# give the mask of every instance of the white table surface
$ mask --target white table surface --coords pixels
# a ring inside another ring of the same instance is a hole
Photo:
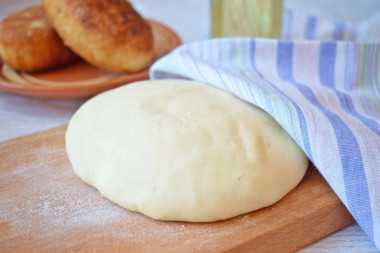
[[[22,96],[0,91],[0,141],[8,140],[17,137],[58,126],[67,123],[75,111],[86,100],[82,99],[44,99]],[[177,32],[184,42],[206,39],[209,35],[209,6],[206,0],[131,0],[136,9],[144,16],[157,20],[169,26]],[[285,5],[291,8],[301,10],[311,14],[318,14],[328,17],[335,17],[340,16],[358,21],[369,14],[376,6],[380,8],[380,0],[367,0],[367,4],[358,6],[358,2],[366,2],[355,0],[344,0],[334,1],[324,0],[314,1],[286,0]],[[298,252],[361,252],[379,252],[358,225],[355,223],[306,247]],[[21,9],[26,6],[39,3],[39,0],[0,0],[0,20],[9,12]],[[355,7],[354,12],[346,11],[334,6],[344,1]],[[326,11],[321,3],[328,5],[330,12]]]

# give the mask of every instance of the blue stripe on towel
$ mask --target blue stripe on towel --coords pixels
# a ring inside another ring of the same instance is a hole
[[[357,112],[351,97],[340,91],[335,88],[335,64],[337,44],[336,42],[322,42],[320,51],[319,72],[320,80],[322,85],[331,88],[336,94],[342,107],[346,112],[360,121],[378,135],[380,136],[380,125],[375,121]]]
[[[306,29],[306,34],[305,38],[309,40],[314,39],[315,39],[316,23],[317,22],[315,17],[309,17],[307,18]]]
[[[250,51],[250,61],[254,71],[258,74],[261,79],[263,80],[282,95],[283,96],[288,99],[288,101],[292,104],[296,111],[299,120],[299,124],[301,132],[302,140],[306,155],[308,156],[311,161],[312,159],[312,154],[309,139],[308,133],[308,129],[305,117],[303,113],[297,104],[287,95],[275,86],[273,83],[266,81],[257,69],[254,59],[255,59],[256,45],[255,40],[251,40]]]
[[[346,194],[347,196],[348,206],[353,215],[364,230],[370,233],[369,236],[373,241],[373,225],[370,201],[360,148],[354,135],[344,122],[334,113],[326,109],[318,100],[311,89],[307,86],[296,81],[293,75],[293,42],[284,42],[280,41],[278,48],[278,71],[281,77],[296,87],[310,103],[316,106],[320,111],[324,113],[334,130],[339,148],[343,172]]]

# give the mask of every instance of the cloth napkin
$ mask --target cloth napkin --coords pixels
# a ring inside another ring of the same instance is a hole
[[[150,79],[179,78],[197,80],[229,92],[265,110],[288,132],[313,163],[376,246],[380,249],[380,70],[380,44],[375,42],[380,34],[379,29],[379,16],[370,17],[366,22],[355,23],[331,21],[285,11],[282,29],[282,39],[246,38],[228,38],[212,39],[183,45],[155,63],[150,70]],[[342,40],[363,40],[367,42],[344,41]],[[377,34],[372,34],[377,27]]]

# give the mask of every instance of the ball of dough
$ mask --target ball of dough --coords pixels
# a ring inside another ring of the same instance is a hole
[[[135,72],[143,69],[149,66],[153,58],[153,36],[150,26],[139,15],[126,0],[43,0],[43,5],[49,18],[59,34],[64,40],[70,48],[88,62],[96,66],[118,72]]]
[[[2,61],[8,65],[18,70],[29,72],[41,71],[46,70],[66,64],[78,58],[69,48],[65,46],[63,42],[48,21],[42,6],[31,6],[21,11],[12,13],[5,17],[0,24],[0,53]]]
[[[226,219],[274,204],[298,184],[303,177],[308,165],[308,159],[295,143],[274,119],[261,109],[245,102],[231,94],[198,82],[179,80],[140,81],[103,93],[86,102],[75,114],[69,124],[66,135],[67,152],[74,170],[84,181],[98,189],[104,196],[123,207],[139,212],[156,219],[198,222],[206,222]]]

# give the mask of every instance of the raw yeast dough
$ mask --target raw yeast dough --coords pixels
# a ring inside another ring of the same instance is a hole
[[[174,80],[162,80],[160,81],[144,81],[131,84],[103,93],[89,100],[78,110],[70,121],[66,135],[67,153],[74,169],[80,178],[97,189],[107,198],[128,209],[139,212],[156,219],[198,222],[205,222],[226,219],[270,205],[279,200],[297,185],[303,177],[308,165],[308,159],[295,143],[273,118],[260,109],[226,92],[194,81]]]

